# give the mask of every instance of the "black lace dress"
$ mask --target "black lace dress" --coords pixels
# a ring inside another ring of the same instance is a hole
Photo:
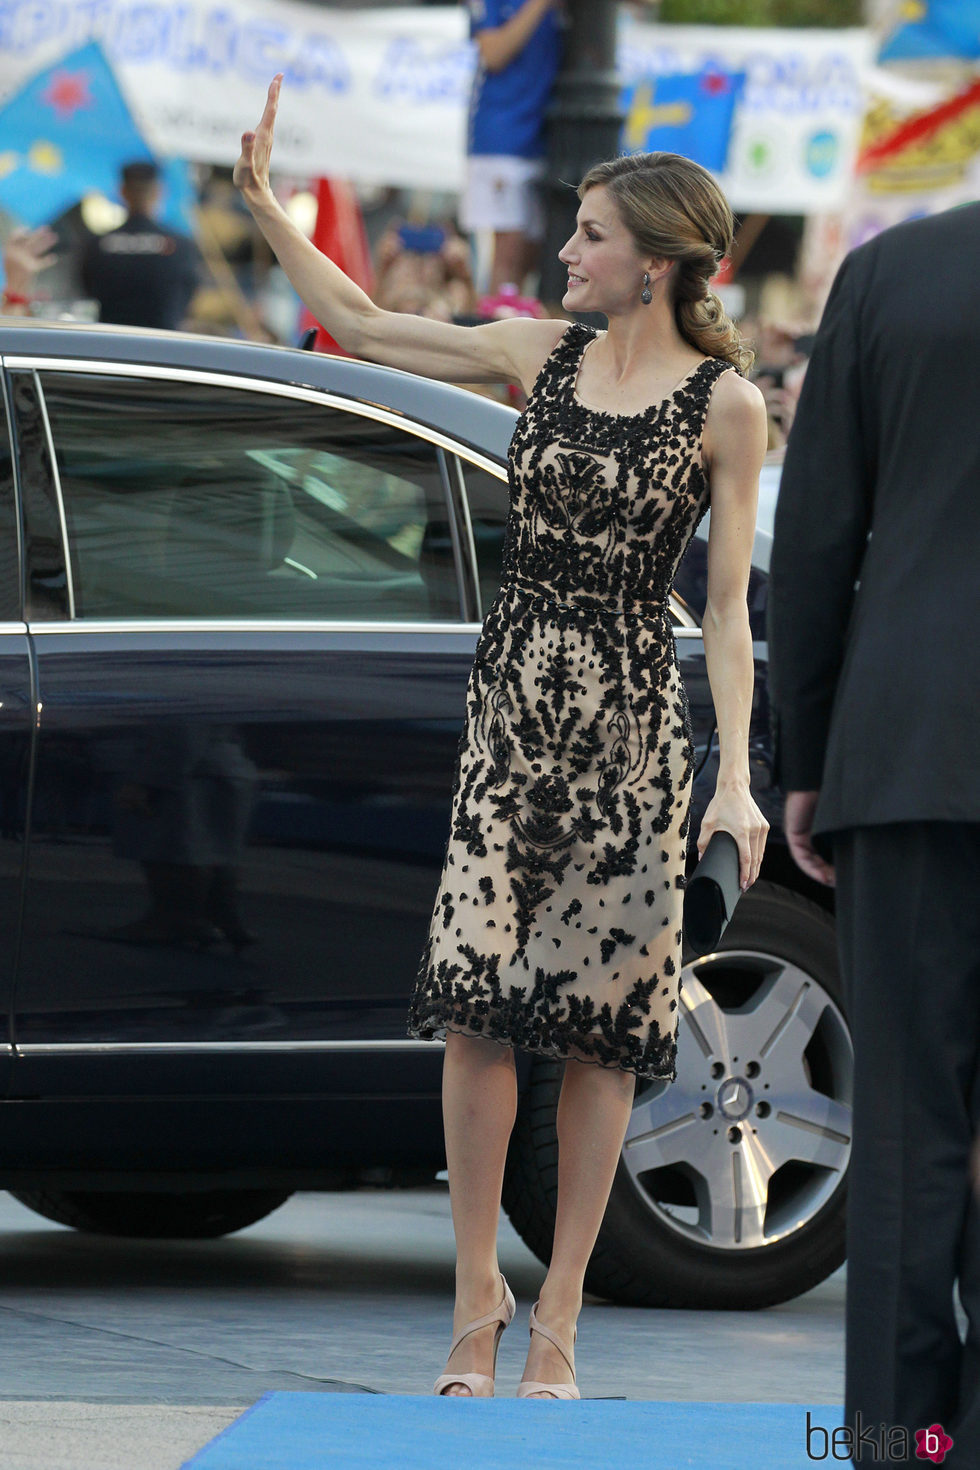
[[[638,415],[615,415],[586,407],[575,393],[578,368],[594,330],[573,323],[547,359],[512,439],[511,494],[500,591],[487,614],[471,673],[455,783],[450,834],[439,891],[409,1015],[409,1035],[430,1039],[453,1029],[546,1055],[626,1069],[648,1079],[674,1077],[682,904],[693,756],[689,716],[668,613],[668,595],[678,563],[708,505],[709,489],[700,462],[700,440],[711,389],[729,363],[704,359],[666,399]]]

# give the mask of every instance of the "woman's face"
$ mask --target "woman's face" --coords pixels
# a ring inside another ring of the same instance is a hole
[[[604,186],[595,186],[587,191],[578,209],[575,232],[559,253],[559,260],[568,267],[568,286],[562,301],[563,308],[577,312],[599,311],[608,315],[616,315],[633,308],[639,301],[643,274],[653,264],[640,255],[635,241],[621,219],[615,203]]]

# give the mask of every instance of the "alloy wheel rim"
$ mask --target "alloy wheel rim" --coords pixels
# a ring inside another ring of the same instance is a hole
[[[683,1238],[718,1250],[741,1251],[769,1246],[801,1230],[827,1205],[843,1181],[850,1153],[853,1052],[846,1022],[834,999],[815,977],[778,955],[755,949],[738,949],[699,957],[685,966],[681,976],[676,1080],[638,1087],[622,1154],[638,1197],[661,1223]]]

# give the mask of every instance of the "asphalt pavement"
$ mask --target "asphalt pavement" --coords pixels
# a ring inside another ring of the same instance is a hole
[[[0,1193],[0,1464],[9,1470],[175,1470],[267,1390],[426,1394],[443,1366],[450,1336],[454,1249],[447,1188],[437,1184],[427,1189],[296,1195],[274,1215],[236,1235],[212,1242],[138,1242],[86,1236],[45,1221]],[[842,1399],[844,1270],[793,1302],[754,1313],[643,1310],[587,1300],[579,1324],[576,1358],[583,1395],[642,1399],[831,1404]],[[545,1271],[501,1216],[500,1263],[518,1300],[519,1319],[502,1340],[497,1369],[497,1393],[512,1395],[524,1363],[527,1315]]]

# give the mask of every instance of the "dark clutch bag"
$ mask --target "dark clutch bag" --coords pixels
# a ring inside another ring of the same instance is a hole
[[[737,842],[728,831],[716,831],[710,839],[703,856],[686,884],[683,911],[685,938],[690,949],[699,954],[706,954],[715,949],[731,918],[740,894],[740,860]]]

